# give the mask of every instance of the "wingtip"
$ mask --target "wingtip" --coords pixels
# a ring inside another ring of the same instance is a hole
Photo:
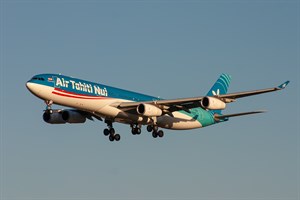
[[[266,110],[259,110],[254,112],[258,113],[266,113],[268,111]]]
[[[290,81],[287,81],[278,86],[278,89],[283,89],[288,85]]]

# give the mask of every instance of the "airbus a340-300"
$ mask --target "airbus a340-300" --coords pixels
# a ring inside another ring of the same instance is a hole
[[[44,121],[51,124],[80,123],[84,123],[86,119],[93,120],[95,119],[106,122],[107,126],[103,131],[105,136],[108,136],[110,141],[120,141],[120,136],[113,127],[113,122],[118,122],[130,125],[132,134],[139,135],[143,125],[147,126],[147,131],[152,133],[153,138],[163,137],[165,132],[160,128],[169,129],[184,130],[204,127],[226,121],[231,117],[260,113],[265,111],[255,111],[230,114],[221,114],[228,103],[234,102],[239,98],[280,90],[284,89],[290,81],[287,81],[277,87],[251,91],[231,93],[227,94],[228,87],[231,81],[231,76],[224,74],[221,75],[206,95],[198,97],[188,98],[171,99],[167,100],[105,85],[58,74],[39,74],[30,79],[26,84],[29,91],[40,99],[44,100],[47,106],[43,116]],[[51,104],[56,104],[68,107],[68,109],[52,109]]]

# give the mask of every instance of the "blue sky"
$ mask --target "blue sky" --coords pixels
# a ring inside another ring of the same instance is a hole
[[[299,119],[299,77],[299,1],[286,0],[270,1],[88,1],[31,1],[1,0],[1,11],[1,60],[1,153],[0,198],[6,200],[21,199],[140,199],[204,199],[212,200],[219,199],[233,200],[242,199],[285,199],[294,200],[299,199]],[[222,72],[231,74],[232,80],[229,92],[234,92],[275,86],[287,80],[292,81],[285,91],[242,99],[229,105],[225,113],[231,113],[262,109],[269,110],[266,114],[236,118],[224,123],[202,129],[179,131],[166,130],[164,139],[155,139],[144,129],[141,136],[132,136],[129,126],[116,124],[115,128],[122,137],[120,142],[111,143],[102,133],[106,125],[98,121],[77,125],[50,125],[43,122],[42,115],[45,104],[29,93],[24,83],[37,73],[59,73],[166,98],[190,97],[204,95]]]

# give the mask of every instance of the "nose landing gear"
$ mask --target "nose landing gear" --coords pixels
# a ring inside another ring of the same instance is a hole
[[[52,108],[51,107],[53,103],[53,101],[51,100],[45,100],[45,104],[47,105],[45,111],[46,112],[50,114],[54,113],[53,112]]]

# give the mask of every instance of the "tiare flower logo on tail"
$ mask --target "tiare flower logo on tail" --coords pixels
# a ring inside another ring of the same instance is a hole
[[[214,91],[212,91],[212,94],[215,96],[219,96],[220,94],[220,90],[218,88],[216,92]]]

